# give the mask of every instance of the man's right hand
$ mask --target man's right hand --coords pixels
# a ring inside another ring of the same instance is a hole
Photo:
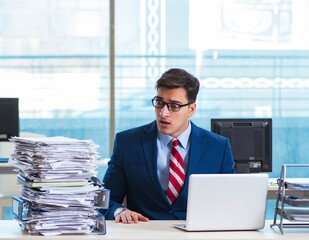
[[[124,209],[123,211],[116,216],[115,221],[117,223],[123,222],[125,224],[138,223],[140,221],[145,222],[149,221],[149,219],[141,214],[130,210],[128,209]]]

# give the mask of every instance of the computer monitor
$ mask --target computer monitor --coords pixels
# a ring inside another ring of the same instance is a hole
[[[211,119],[211,131],[218,134],[226,137],[230,140],[235,166],[237,173],[243,173],[272,172],[272,119],[268,118],[234,118],[232,119]]]
[[[8,141],[11,137],[15,136],[19,136],[19,99],[17,98],[0,98],[0,141]]]

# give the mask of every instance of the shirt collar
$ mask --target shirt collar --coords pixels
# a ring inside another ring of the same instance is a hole
[[[189,140],[189,138],[191,131],[191,123],[189,120],[189,124],[185,131],[178,136],[177,138],[179,141],[181,146],[185,149],[187,149]],[[158,131],[158,138],[160,142],[161,146],[161,148],[166,147],[170,142],[170,141],[174,138],[169,135],[163,134]]]

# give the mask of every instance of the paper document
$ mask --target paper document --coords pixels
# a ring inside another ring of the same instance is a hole
[[[27,203],[30,219],[20,222],[21,226],[27,230],[30,234],[54,235],[65,234],[90,233],[94,228],[96,224],[96,217],[98,207],[94,206],[94,199],[103,188],[88,180],[92,177],[97,175],[97,162],[99,155],[97,151],[99,146],[90,140],[80,140],[62,137],[36,138],[27,138],[15,137],[10,140],[15,144],[15,149],[8,162],[15,167],[18,172],[17,182],[21,185],[21,193],[20,197]]]

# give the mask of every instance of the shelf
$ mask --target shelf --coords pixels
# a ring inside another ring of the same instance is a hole
[[[309,183],[299,183],[285,182],[285,187],[288,189],[300,191],[308,191],[309,193]]]
[[[278,211],[279,215],[283,216],[286,219],[293,222],[307,222],[309,228],[309,209],[303,208],[291,208],[285,207],[283,211],[279,208]]]
[[[286,178],[287,168],[292,167],[302,169],[305,167],[309,167],[309,164],[283,164],[282,167],[280,177],[277,182],[278,184],[278,188],[276,204],[273,225],[272,223],[271,227],[278,226],[283,235],[283,228],[309,228],[309,197],[308,199],[309,191],[309,178],[294,179]],[[285,222],[282,221],[285,219]],[[289,193],[289,195],[286,194]]]
[[[309,207],[309,199],[305,199],[297,197],[298,196],[289,195],[285,195],[283,198],[284,198],[284,202],[289,205],[291,206],[298,207]],[[282,195],[280,193],[281,198],[282,200]]]

